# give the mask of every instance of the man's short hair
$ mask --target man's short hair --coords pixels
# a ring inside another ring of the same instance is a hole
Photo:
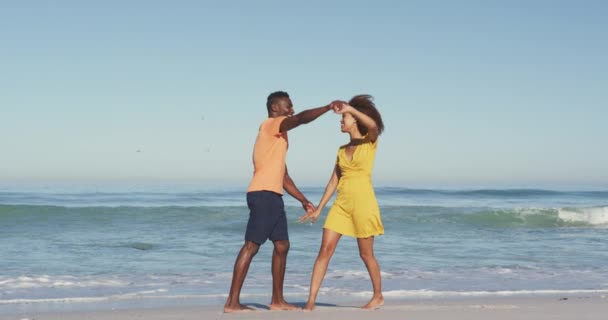
[[[278,99],[283,98],[289,98],[289,94],[287,92],[281,91],[277,91],[272,93],[267,97],[267,102],[266,104],[268,113],[270,114],[271,110],[271,106],[276,103],[277,103]]]

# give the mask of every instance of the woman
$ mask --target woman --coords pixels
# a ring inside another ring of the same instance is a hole
[[[327,203],[337,189],[338,194],[329,212],[325,222],[320,250],[314,266],[311,280],[309,297],[304,309],[310,311],[314,309],[317,295],[331,258],[342,235],[352,236],[357,239],[360,255],[368,270],[374,291],[372,299],[361,308],[366,309],[374,309],[383,305],[384,301],[381,289],[381,278],[380,269],[373,253],[374,236],[383,234],[384,230],[381,219],[371,180],[371,176],[377,145],[377,140],[384,128],[381,117],[369,95],[359,95],[354,97],[347,103],[333,107],[335,112],[342,115],[341,126],[341,131],[350,134],[350,142],[339,148],[335,167],[317,209],[301,217],[299,221],[304,222],[310,219],[312,223],[316,221]]]

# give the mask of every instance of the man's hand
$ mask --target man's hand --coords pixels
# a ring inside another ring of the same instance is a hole
[[[308,200],[304,200],[303,202],[302,200],[302,206],[307,213],[311,212],[316,210],[315,206],[309,201]]]
[[[334,100],[329,104],[330,108],[331,111],[332,109],[335,113],[336,108],[337,108],[344,104],[347,104],[347,102],[340,100]]]

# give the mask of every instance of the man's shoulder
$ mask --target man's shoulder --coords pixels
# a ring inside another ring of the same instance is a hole
[[[279,116],[275,117],[269,117],[265,119],[263,123],[272,122],[280,122],[284,120],[288,116]]]
[[[280,116],[278,117],[269,117],[264,120],[260,126],[260,131],[266,131],[274,135],[274,134],[278,134],[280,131],[280,125],[282,121],[286,118],[288,117],[284,116]]]

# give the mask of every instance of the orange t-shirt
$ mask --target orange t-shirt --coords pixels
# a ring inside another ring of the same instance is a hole
[[[253,156],[254,172],[253,177],[249,186],[247,192],[256,191],[271,191],[283,195],[283,181],[285,173],[286,161],[286,155],[288,147],[288,139],[287,132],[280,132],[280,125],[286,116],[266,119],[260,126],[259,131],[254,147]]]

